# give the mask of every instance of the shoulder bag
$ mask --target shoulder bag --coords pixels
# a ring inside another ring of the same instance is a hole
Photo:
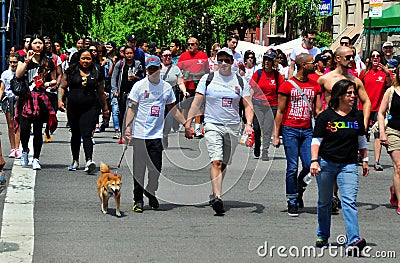
[[[15,75],[10,81],[10,85],[11,89],[14,94],[14,95],[19,96],[19,97],[28,95],[30,92],[29,83],[28,79],[26,75],[24,75],[20,78],[17,78]]]
[[[310,111],[311,119],[311,125],[313,129],[315,125],[315,119],[313,115],[313,112],[312,107],[310,103],[302,89],[292,80],[288,80],[289,84],[290,83],[297,89],[301,96],[308,106]]]

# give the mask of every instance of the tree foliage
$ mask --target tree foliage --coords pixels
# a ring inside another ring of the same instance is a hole
[[[247,29],[257,27],[261,18],[267,18],[275,16],[281,17],[287,11],[288,20],[286,29],[288,40],[297,37],[299,29],[304,29],[317,26],[319,22],[312,7],[321,0],[277,0],[277,8],[275,13],[271,12],[274,0],[177,0],[173,1],[167,0],[93,0],[89,1],[75,0],[31,0],[29,6],[28,32],[37,32],[42,30],[43,34],[48,35],[54,38],[64,40],[70,45],[80,36],[89,35],[100,41],[114,40],[119,44],[124,44],[127,33],[133,33],[140,37],[145,37],[150,41],[156,41],[160,46],[169,44],[170,39],[177,38],[185,41],[190,35],[198,38],[203,48],[209,49],[214,42],[218,42],[224,44],[226,35],[236,31],[243,40]]]

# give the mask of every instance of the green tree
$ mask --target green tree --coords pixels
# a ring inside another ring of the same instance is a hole
[[[236,30],[243,40],[247,29],[257,27],[261,18],[267,18],[275,16],[282,17],[287,12],[288,20],[286,29],[288,40],[296,38],[300,30],[315,27],[320,23],[313,7],[321,0],[276,0],[277,6],[276,12],[271,12],[274,0],[223,0],[177,0],[173,1],[167,0],[93,0],[89,1],[75,0],[30,0],[29,5],[29,18],[27,31],[31,33],[41,31],[46,35],[66,41],[69,46],[80,36],[89,35],[101,41],[113,40],[120,44],[125,44],[125,36],[129,33],[133,33],[141,37],[147,37],[149,41],[157,41],[160,46],[169,44],[169,40],[173,38],[184,40],[191,36],[198,38],[204,49],[208,50],[215,41],[225,44],[225,36]]]

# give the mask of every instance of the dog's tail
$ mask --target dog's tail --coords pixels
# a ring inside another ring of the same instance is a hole
[[[103,173],[110,173],[110,167],[106,164],[102,162],[100,164],[100,171]]]

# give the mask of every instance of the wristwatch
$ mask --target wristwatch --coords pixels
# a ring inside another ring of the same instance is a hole
[[[251,122],[247,122],[246,125],[251,125],[249,126],[253,127],[253,124]]]

